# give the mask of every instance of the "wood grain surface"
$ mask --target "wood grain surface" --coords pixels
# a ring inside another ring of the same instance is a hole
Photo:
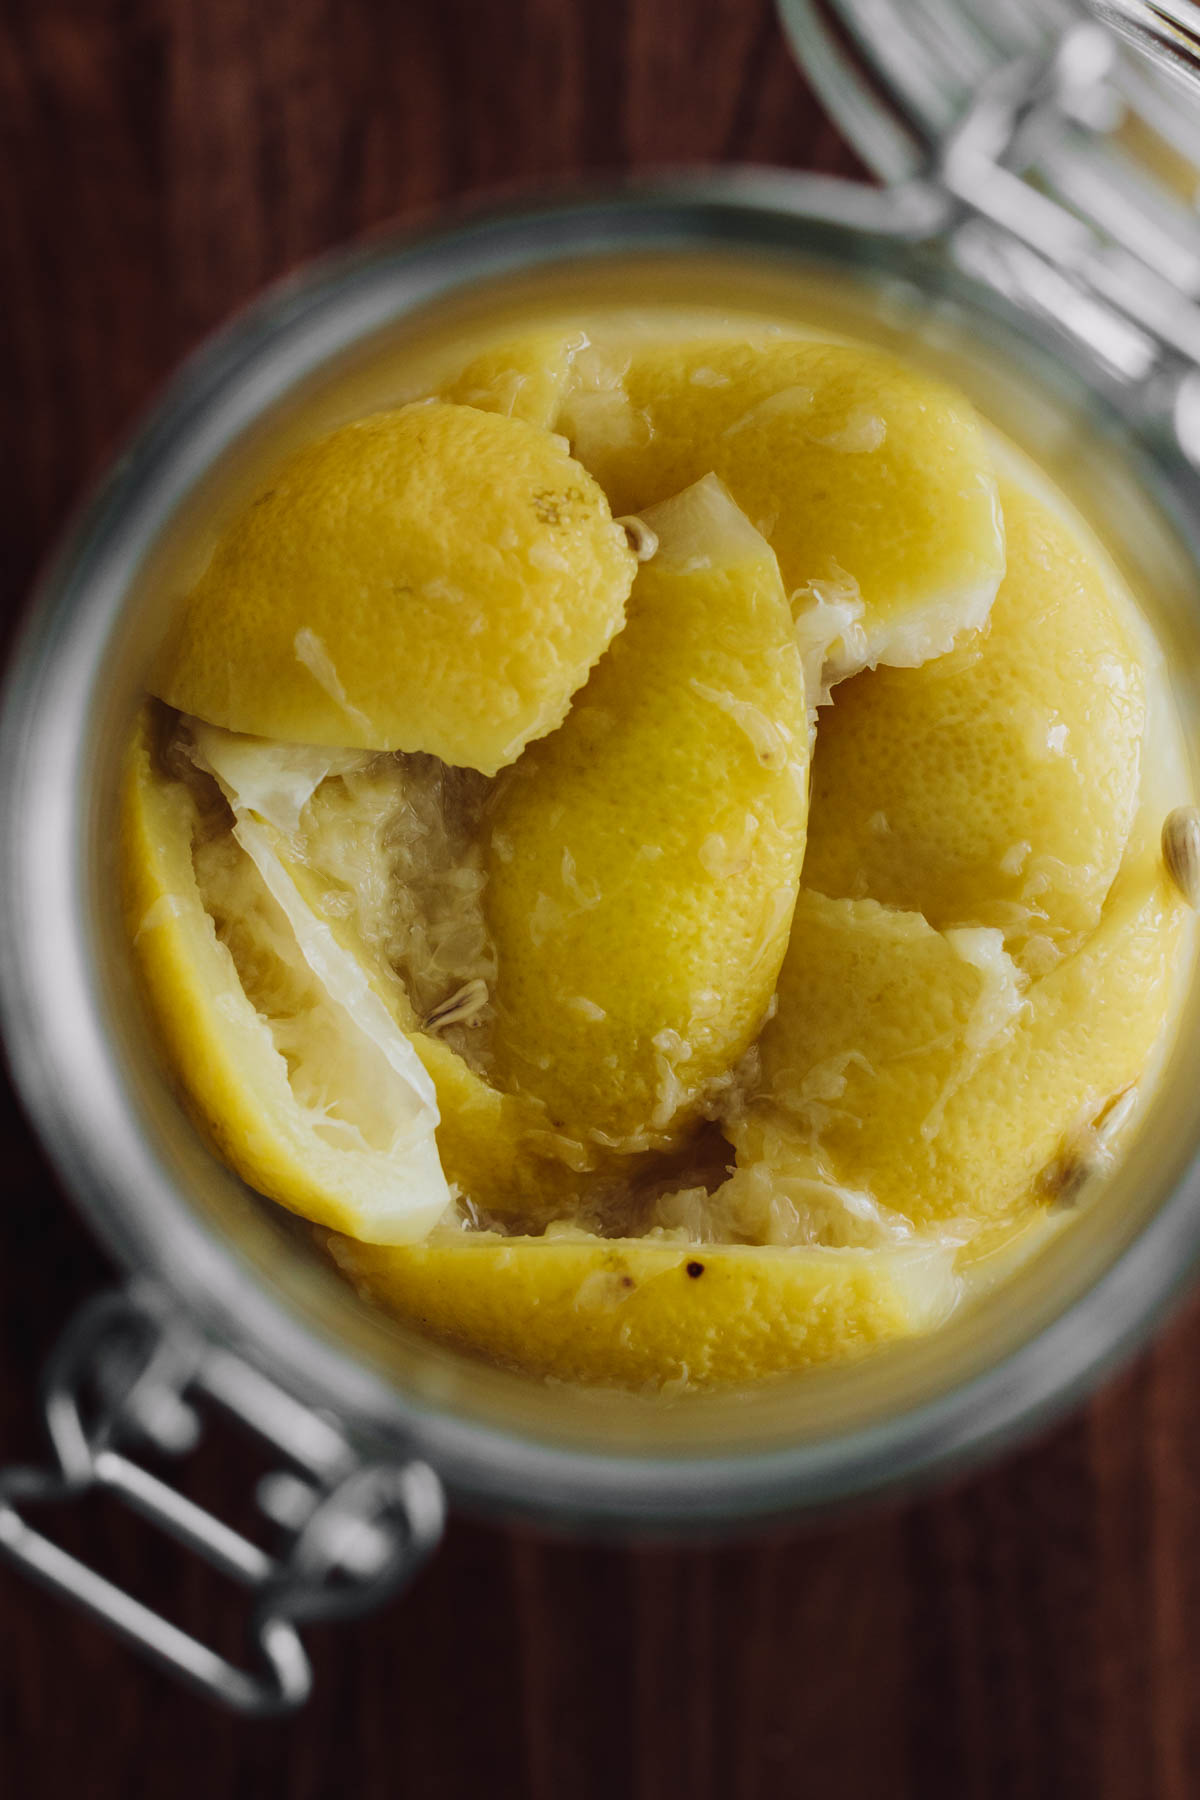
[[[1200,1790],[1200,1314],[1194,1305],[1138,1365],[1047,1441],[951,1491],[833,1528],[713,1550],[597,1549],[455,1521],[445,1547],[402,1604],[358,1625],[313,1634],[318,1692],[306,1714],[286,1723],[251,1725],[217,1714],[148,1671],[96,1629],[0,1568],[0,1792],[8,1800],[220,1795],[225,1800],[478,1796],[496,1800],[752,1800],[752,1796],[980,1800],[1191,1800]],[[71,505],[180,355],[263,283],[331,244],[462,196],[529,181],[653,162],[754,160],[848,172],[855,166],[791,64],[767,0],[5,0],[0,38],[0,211],[4,623]],[[9,1101],[0,1115],[0,1457],[34,1451],[33,1382],[61,1321],[107,1274]],[[62,1522],[64,1537],[231,1649],[237,1645],[239,1601],[124,1518],[98,1509]],[[223,1452],[191,1470],[192,1492],[221,1507],[245,1489],[240,1458]]]

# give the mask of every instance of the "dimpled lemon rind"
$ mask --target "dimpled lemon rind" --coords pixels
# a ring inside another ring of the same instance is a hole
[[[509,1240],[480,1235],[460,1242],[435,1242],[394,1251],[334,1238],[330,1245],[334,1258],[366,1297],[434,1339],[532,1376],[639,1391],[677,1382],[698,1389],[747,1385],[769,1376],[852,1360],[885,1344],[934,1328],[953,1308],[958,1290],[946,1251],[926,1246],[896,1251],[785,1250],[744,1246],[692,1247],[638,1240],[602,1240],[580,1236]]]
[[[306,447],[290,458],[222,536],[164,651],[154,690],[178,709],[238,732],[306,744],[431,752],[447,763],[493,773],[561,721],[572,695],[621,624],[635,564],[623,530],[614,524],[603,492],[552,435],[516,418],[434,401],[372,415]]]
[[[440,395],[445,400],[519,418],[547,430],[553,429],[577,350],[586,342],[583,333],[548,329],[529,333],[482,351],[461,372],[441,386]]]
[[[155,762],[153,720],[143,714],[127,762],[122,796],[121,861],[125,909],[144,988],[175,1073],[203,1127],[230,1166],[261,1193],[318,1223],[379,1243],[423,1238],[451,1199],[435,1146],[437,1109],[432,1085],[408,1041],[381,1016],[358,972],[327,944],[301,946],[295,931],[320,930],[281,870],[272,870],[289,911],[285,911],[251,858],[230,835],[209,831],[189,785],[164,773]],[[222,915],[223,935],[202,899],[196,870],[206,866],[208,900]]]
[[[762,1089],[746,1115],[731,1127],[743,1164],[780,1149],[807,1157],[823,1179],[921,1225],[967,1220],[985,1224],[1013,1219],[1038,1196],[1040,1180],[1072,1138],[1144,1075],[1173,1015],[1173,979],[1187,924],[1186,909],[1153,856],[1139,853],[1117,879],[1095,932],[1038,981],[1026,982],[992,930],[937,932],[916,914],[888,910],[875,903],[801,893],[779,986],[779,1010],[761,1037]]]
[[[569,389],[557,422],[581,461],[597,475],[618,514],[636,512],[713,470],[727,484],[736,502],[772,544],[798,615],[828,612],[827,675],[833,680],[880,662],[911,667],[948,650],[957,635],[984,624],[1004,569],[1003,526],[990,459],[979,421],[966,399],[933,378],[870,347],[763,337],[759,342],[722,338],[638,348],[592,377],[587,390]]]
[[[935,928],[971,922],[1002,928],[1008,944],[1038,973],[1092,930],[1119,866],[1137,806],[1146,704],[1141,662],[1102,571],[1057,515],[1008,483],[1002,493],[1009,563],[985,633],[919,670],[876,670],[841,686],[821,720],[815,756],[805,885],[837,897],[863,897],[922,913]]]
[[[649,514],[660,549],[640,570],[630,599],[629,619],[557,733],[531,748],[500,784],[492,806],[485,902],[498,956],[494,1050],[500,1083],[541,1097],[557,1129],[619,1149],[668,1145],[698,1108],[707,1086],[745,1050],[762,1023],[782,957],[803,854],[807,791],[807,731],[803,675],[775,557],[716,482],[709,479]]]

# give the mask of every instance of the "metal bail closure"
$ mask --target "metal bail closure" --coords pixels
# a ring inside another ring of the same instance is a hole
[[[139,1284],[92,1300],[70,1323],[44,1371],[43,1409],[56,1466],[0,1468],[0,1552],[33,1577],[96,1616],[167,1671],[240,1713],[255,1716],[282,1714],[301,1706],[312,1688],[311,1667],[297,1628],[300,1621],[345,1618],[372,1608],[405,1586],[441,1539],[445,1504],[439,1480],[425,1462],[366,1462],[337,1427],[230,1353],[216,1348],[172,1314],[164,1297]],[[109,1493],[253,1593],[247,1627],[252,1665],[241,1669],[54,1543],[26,1521],[22,1507],[78,1498],[98,1489]],[[174,1456],[195,1446],[202,1429],[193,1401],[203,1394],[284,1455],[292,1466],[262,1478],[257,1489],[258,1508],[285,1533],[285,1550],[272,1556],[117,1448],[132,1438]]]
[[[1087,0],[1089,11],[1115,33],[1151,59],[1160,68],[1190,84],[1194,98],[1200,81],[1200,6],[1193,0]]]
[[[1010,63],[981,85],[973,104],[941,143],[935,175],[964,210],[954,244],[965,263],[1022,298],[1090,347],[1117,381],[1140,384],[1157,375],[1163,386],[1200,366],[1200,222],[1190,207],[1121,184],[1117,167],[1094,169],[1079,136],[1104,139],[1116,42],[1096,25],[1082,25],[1066,35],[1051,58]]]
[[[1200,466],[1200,5],[1194,0],[1089,0],[1072,24],[1048,9],[1015,8],[1000,30],[985,23],[983,0],[946,0],[913,8],[890,0],[779,0],[781,14],[799,58],[839,123],[877,174],[893,185],[918,185],[946,202],[937,230],[953,260],[1041,319],[1049,334],[1084,347],[1099,379],[1123,391],[1148,421],[1169,420],[1183,454]]]

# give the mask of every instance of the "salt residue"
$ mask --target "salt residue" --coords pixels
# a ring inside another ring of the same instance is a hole
[[[564,847],[561,854],[560,874],[563,887],[577,909],[585,911],[594,909],[603,899],[602,891],[598,885],[593,885],[590,890],[586,889],[578,878],[575,861],[570,851]]]
[[[172,894],[162,893],[150,906],[143,915],[133,939],[135,946],[141,939],[143,934],[165,925],[174,919],[182,916],[183,909],[178,899]]]
[[[528,560],[531,565],[544,572],[557,573],[569,573],[571,569],[571,562],[561,551],[539,539],[535,539],[528,547]]]
[[[821,435],[809,434],[812,441],[842,454],[861,454],[872,453],[881,448],[886,439],[887,431],[886,421],[864,406],[850,409],[841,427],[830,433]]]
[[[771,772],[784,770],[788,761],[791,733],[781,722],[771,720],[758,706],[727,691],[715,689],[693,678],[688,683],[695,693],[727,714],[748,738],[761,765]]]
[[[778,417],[793,417],[799,420],[811,413],[815,400],[814,391],[808,387],[794,385],[783,389],[752,406],[728,426],[723,435],[728,438]]]
[[[962,1029],[963,1056],[947,1078],[932,1108],[920,1127],[923,1139],[930,1142],[940,1128],[946,1105],[974,1074],[987,1054],[1009,1035],[1025,1004],[1024,994],[1025,978],[1004,948],[1003,934],[998,930],[980,927],[951,928],[943,934],[948,945],[962,960],[980,972],[981,985]]]
[[[1012,878],[1020,875],[1027,862],[1032,851],[1032,843],[1028,840],[1021,840],[1010,847],[1001,858],[998,865],[1001,873]]]
[[[442,602],[458,607],[468,598],[465,591],[444,577],[436,576],[425,581],[421,591],[425,597],[436,602]]]
[[[754,840],[759,830],[759,820],[755,814],[747,812],[739,823],[725,833],[711,832],[700,845],[698,855],[702,865],[714,878],[723,880],[742,874],[749,867]]]
[[[731,376],[703,365],[692,369],[689,375],[689,380],[692,385],[715,389],[729,386],[731,382]]]
[[[691,1047],[675,1029],[663,1029],[651,1039],[657,1071],[656,1102],[650,1117],[650,1125],[656,1131],[662,1131],[670,1127],[681,1107],[689,1097],[689,1089],[678,1074],[677,1065],[689,1061],[692,1053]]]
[[[370,722],[360,709],[351,705],[326,647],[320,637],[309,628],[305,627],[296,632],[293,642],[295,658],[311,673],[318,684],[359,730],[369,737],[371,729]]]

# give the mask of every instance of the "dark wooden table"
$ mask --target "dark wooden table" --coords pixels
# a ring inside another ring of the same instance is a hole
[[[834,1529],[710,1551],[588,1549],[460,1521],[408,1598],[382,1617],[313,1636],[318,1694],[298,1720],[254,1726],[215,1713],[146,1670],[100,1632],[0,1569],[0,1791],[6,1800],[218,1796],[225,1800],[489,1796],[489,1800],[750,1800],[751,1795],[980,1800],[1191,1800],[1200,1790],[1200,1313],[1194,1305],[1151,1354],[1048,1440],[952,1491]],[[3,381],[3,570],[7,620],[74,499],[178,358],[263,282],[353,234],[501,185],[650,162],[756,160],[850,172],[855,166],[791,64],[767,0],[5,0],[0,42]],[[34,1450],[33,1381],[61,1320],[107,1273],[9,1102],[0,1116],[0,1457]],[[119,1575],[161,1585],[199,1630],[236,1642],[238,1604],[122,1518],[99,1511],[63,1529]],[[201,1498],[229,1501],[242,1472],[219,1461],[191,1476]]]

